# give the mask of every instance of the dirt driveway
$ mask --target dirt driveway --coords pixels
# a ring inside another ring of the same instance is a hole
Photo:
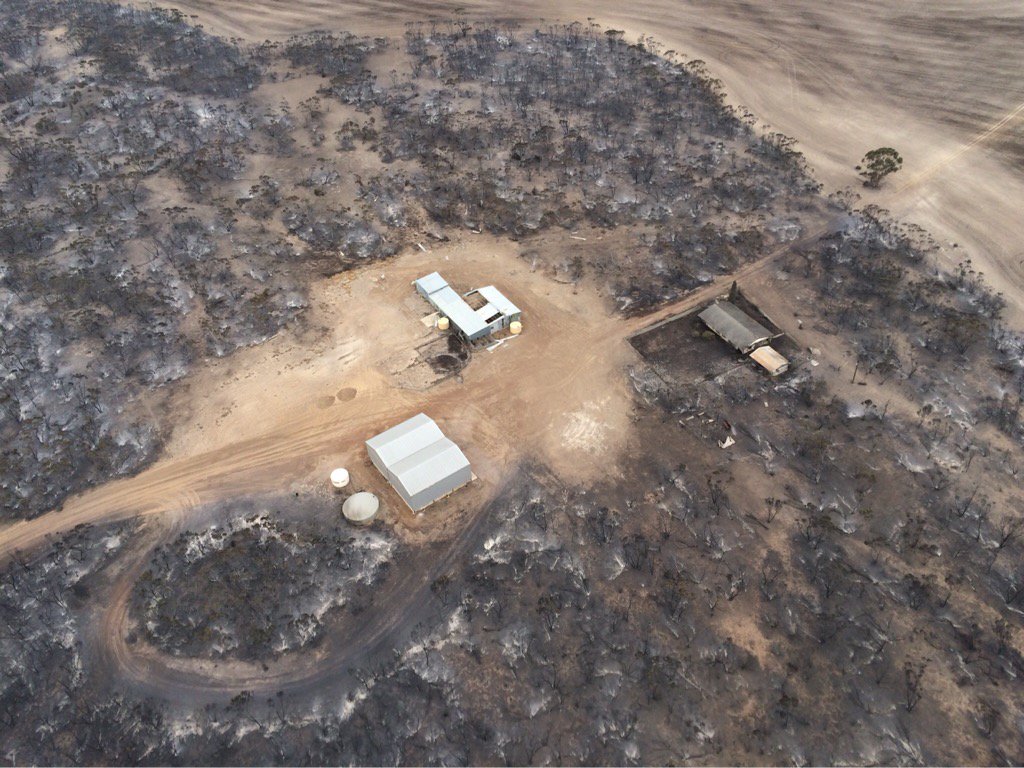
[[[363,440],[418,411],[427,411],[467,452],[479,479],[477,494],[498,487],[507,468],[523,458],[539,459],[570,481],[581,481],[611,465],[627,434],[631,407],[621,370],[633,353],[623,337],[629,328],[611,314],[600,297],[531,271],[512,245],[481,234],[427,253],[416,252],[323,282],[314,293],[310,323],[329,329],[312,347],[289,331],[268,342],[207,366],[193,378],[171,407],[184,415],[161,460],[135,477],[108,483],[73,498],[59,511],[0,530],[0,553],[32,546],[43,537],[80,524],[159,514],[241,494],[308,488],[324,482],[332,465],[366,465]],[[497,284],[524,310],[525,333],[492,351],[479,347],[463,373],[424,391],[403,387],[399,375],[403,365],[415,363],[415,347],[434,332],[419,321],[430,309],[413,291],[410,281],[436,268],[457,287]],[[388,494],[382,479],[366,471],[360,475],[373,490]],[[403,513],[406,526],[416,527],[413,516]]]

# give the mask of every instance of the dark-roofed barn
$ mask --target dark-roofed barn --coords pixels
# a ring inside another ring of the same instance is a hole
[[[775,338],[776,334],[759,323],[729,301],[716,301],[697,315],[713,332],[742,353],[746,354]]]

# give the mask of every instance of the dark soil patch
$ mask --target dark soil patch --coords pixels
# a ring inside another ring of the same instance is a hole
[[[444,339],[434,341],[420,348],[420,355],[430,366],[433,372],[443,377],[455,375],[465,368],[471,356],[471,348],[461,337],[454,333],[449,333]]]
[[[631,344],[660,375],[681,382],[692,382],[704,379],[713,379],[746,364],[756,368],[756,364],[734,349],[710,330],[697,315],[704,309],[703,304],[683,316],[657,326],[630,339]],[[783,333],[780,328],[740,291],[735,291],[729,300],[773,333]],[[782,335],[771,341],[771,346],[789,359],[792,367],[801,351],[787,336]]]
[[[705,378],[713,378],[743,364],[744,358],[707,328],[698,316],[699,308],[691,313],[632,338],[631,343],[644,358],[649,363],[663,376],[682,382],[689,382]]]

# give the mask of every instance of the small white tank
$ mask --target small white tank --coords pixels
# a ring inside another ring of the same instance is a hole
[[[445,331],[449,329],[450,322],[448,317],[443,317],[443,316],[438,319],[437,324],[437,328],[441,331]]]
[[[334,488],[340,489],[346,487],[350,481],[350,476],[348,470],[344,468],[335,468],[330,475],[330,481]]]
[[[522,324],[519,320],[510,322],[509,330],[512,335],[517,335],[521,333],[522,329]]]
[[[356,524],[365,524],[370,522],[376,514],[379,508],[379,499],[373,494],[365,491],[353,494],[343,503],[342,510],[344,517],[349,521]]]

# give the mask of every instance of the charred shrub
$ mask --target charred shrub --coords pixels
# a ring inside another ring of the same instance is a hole
[[[161,649],[181,656],[228,657],[250,660],[269,658],[317,642],[333,612],[361,601],[365,590],[383,577],[396,544],[377,532],[310,523],[281,523],[264,514],[233,518],[227,525],[182,534],[177,540],[156,550],[133,595],[133,611],[145,636]]]

